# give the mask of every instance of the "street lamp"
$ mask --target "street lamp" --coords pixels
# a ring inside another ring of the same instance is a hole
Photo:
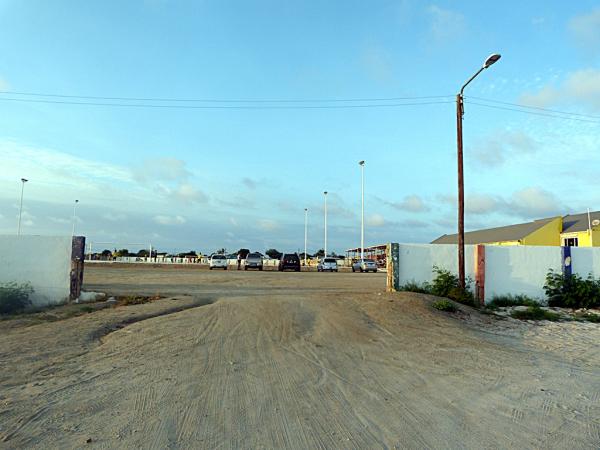
[[[308,212],[308,208],[304,208],[305,216],[304,235],[304,264],[306,267],[307,261],[307,232]]]
[[[465,84],[461,87],[460,91],[457,95],[457,145],[458,179],[458,269],[460,286],[465,289],[465,268],[464,245],[464,187],[463,164],[463,146],[462,123],[464,112],[463,92],[467,85],[473,81],[482,71],[488,68],[495,63],[501,58],[501,54],[492,54],[487,58],[482,66],[474,75],[469,78]]]
[[[361,254],[361,260],[365,259],[364,258],[364,171],[365,161],[363,160],[358,162],[361,168]]]
[[[75,231],[76,213],[76,207],[79,201],[77,198],[74,203],[73,209],[72,224],[72,236],[75,236]]]
[[[21,178],[22,185],[22,189],[21,193],[20,202],[19,216],[18,223],[18,236],[20,236],[21,232],[21,225],[22,215],[23,201],[24,185],[28,180],[24,178]]]
[[[324,190],[324,255],[326,258],[327,254],[327,196],[328,192]]]

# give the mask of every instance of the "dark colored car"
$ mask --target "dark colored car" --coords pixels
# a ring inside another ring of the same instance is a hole
[[[299,255],[295,253],[289,253],[287,254],[283,254],[280,259],[278,269],[280,271],[289,270],[293,270],[300,273],[301,267]]]

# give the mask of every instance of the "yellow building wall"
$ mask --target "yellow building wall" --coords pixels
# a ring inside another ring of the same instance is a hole
[[[595,247],[600,247],[600,229],[592,227],[592,231],[591,236],[587,230],[578,232],[568,233],[561,233],[561,245],[563,244],[563,240],[567,238],[578,238],[578,247],[589,247],[593,245]]]
[[[562,245],[561,235],[562,229],[562,217],[558,217],[556,218],[527,236],[522,241],[522,245],[556,246]]]
[[[519,241],[498,241],[500,242],[495,242],[485,243],[485,245],[489,245],[506,246],[516,246],[521,245],[521,242]]]

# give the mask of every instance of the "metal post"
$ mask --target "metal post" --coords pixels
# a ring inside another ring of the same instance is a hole
[[[457,96],[457,152],[458,174],[458,271],[459,281],[461,288],[465,288],[465,270],[464,247],[464,190],[463,157],[463,142],[462,129],[463,107],[463,97],[460,92]]]
[[[327,254],[327,191],[325,191],[324,194],[324,255],[326,258]]]
[[[308,213],[308,209],[306,208],[304,209],[305,213],[305,217],[304,236],[304,264],[306,267],[307,263],[307,229]]]

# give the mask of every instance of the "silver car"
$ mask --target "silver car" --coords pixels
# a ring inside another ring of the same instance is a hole
[[[368,259],[364,259],[356,261],[352,265],[352,272],[360,271],[361,272],[367,272],[371,271],[373,272],[377,272],[377,265],[375,261]]]
[[[226,256],[219,254],[215,254],[211,256],[209,265],[209,269],[211,270],[215,268],[221,268],[225,270],[227,270],[227,260]]]
[[[324,258],[320,260],[320,261],[317,268],[318,272],[330,271],[331,272],[338,272],[337,260],[333,258]]]
[[[244,270],[248,270],[250,268],[254,269],[258,269],[260,271],[264,270],[263,269],[263,259],[260,253],[251,253],[249,254],[248,254],[245,261]]]

